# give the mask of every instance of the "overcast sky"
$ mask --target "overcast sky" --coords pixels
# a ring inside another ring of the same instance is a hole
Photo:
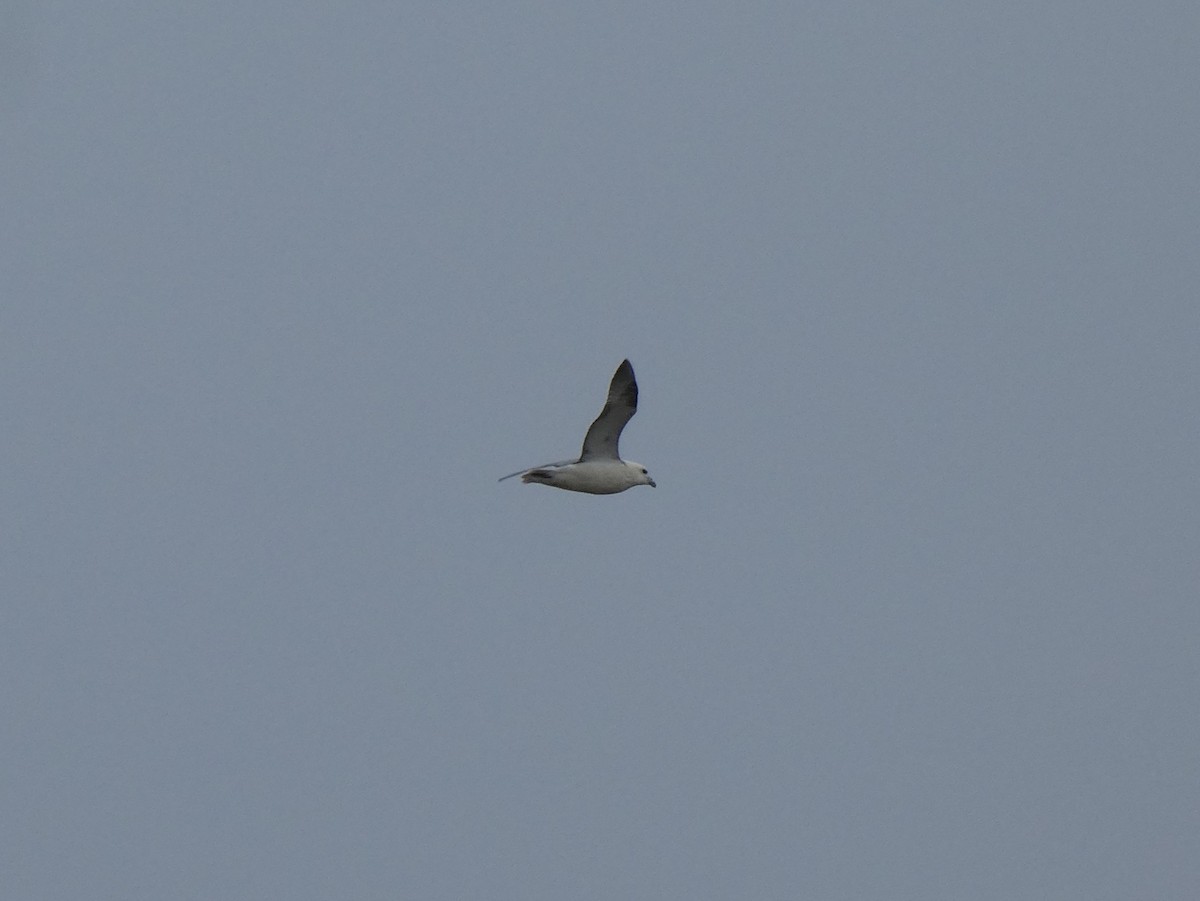
[[[732,899],[1192,901],[1200,892],[1200,6],[1179,2],[504,3],[63,2],[6,4],[0,62],[0,897],[49,901]],[[621,447],[659,484],[599,498],[495,479],[511,470],[573,456],[623,357],[636,367],[642,400]]]

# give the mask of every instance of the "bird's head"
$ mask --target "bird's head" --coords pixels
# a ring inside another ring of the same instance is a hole
[[[644,484],[652,487],[656,487],[656,483],[650,475],[645,467],[638,463],[630,461],[625,461],[626,465],[631,471],[634,477],[633,485]]]

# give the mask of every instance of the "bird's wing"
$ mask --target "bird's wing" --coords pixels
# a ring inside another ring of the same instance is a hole
[[[497,480],[501,481],[539,469],[555,469],[570,465],[579,462],[576,460],[565,460],[528,468],[511,473]]]
[[[636,412],[638,397],[638,390],[632,366],[627,358],[617,369],[611,382],[607,401],[601,413],[590,426],[584,439],[580,461],[603,459],[619,459],[618,444],[621,431]]]

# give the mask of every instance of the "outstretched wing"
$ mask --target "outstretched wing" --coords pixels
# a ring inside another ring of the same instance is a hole
[[[572,464],[579,461],[571,460],[565,460],[533,467],[514,472],[500,478],[498,481],[501,481],[539,469],[545,470],[550,469],[555,469]]]
[[[619,459],[618,445],[620,434],[637,409],[638,390],[632,366],[627,358],[618,368],[611,382],[607,401],[601,413],[590,426],[584,439],[580,461],[600,459]]]

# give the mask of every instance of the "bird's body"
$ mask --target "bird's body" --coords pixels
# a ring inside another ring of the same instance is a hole
[[[593,494],[613,494],[641,484],[657,487],[645,467],[633,462],[621,460],[618,451],[620,433],[637,410],[638,390],[631,363],[626,359],[618,368],[612,380],[604,409],[588,429],[579,459],[544,465],[510,474],[501,480],[520,475],[524,483],[533,483]]]
[[[652,480],[648,482],[646,470],[638,464],[619,460],[605,461],[594,460],[569,462],[543,466],[513,474],[521,474],[524,484],[534,483],[594,494],[609,494],[618,493],[639,484],[654,484]]]

